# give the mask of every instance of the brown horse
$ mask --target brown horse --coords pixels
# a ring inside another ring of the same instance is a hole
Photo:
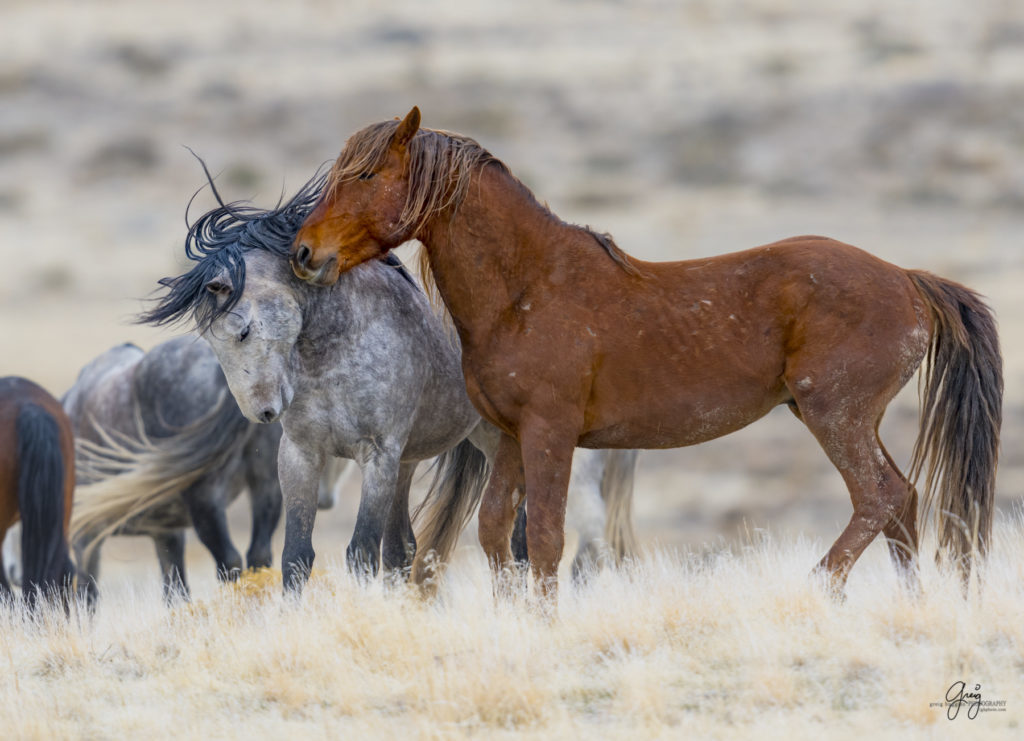
[[[22,523],[22,591],[31,605],[37,604],[40,598],[60,597],[65,605],[74,574],[74,567],[70,558],[67,537],[75,480],[74,439],[70,422],[58,401],[40,386],[24,378],[8,377],[0,379],[0,542],[9,528],[20,518]],[[0,562],[0,593],[10,600],[12,593]]]
[[[1002,396],[1002,366],[993,316],[976,293],[926,272],[901,269],[849,245],[821,237],[797,237],[742,252],[683,262],[649,263],[628,256],[606,235],[565,223],[544,206],[494,157],[467,137],[420,128],[416,107],[403,119],[371,125],[351,136],[332,170],[324,196],[298,233],[291,258],[297,276],[321,285],[332,284],[340,273],[416,237],[423,245],[425,262],[462,341],[464,373],[471,398],[483,416],[505,432],[480,513],[480,540],[494,569],[508,566],[517,486],[524,482],[528,509],[528,547],[535,578],[545,593],[556,594],[556,568],[562,553],[566,487],[573,447],[667,448],[697,444],[736,431],[784,403],[807,425],[848,485],[854,508],[850,522],[820,564],[839,593],[855,560],[880,532],[885,532],[896,567],[916,583],[918,494],[912,482],[924,471],[923,509],[936,519],[941,549],[952,551],[969,579],[972,550],[984,552],[990,535]],[[907,480],[877,437],[885,407],[927,356],[922,389],[922,423]]]

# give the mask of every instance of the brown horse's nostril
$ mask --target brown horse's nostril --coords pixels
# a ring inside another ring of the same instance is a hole
[[[311,256],[311,249],[305,244],[301,244],[295,254],[294,259],[295,263],[301,267],[307,267]]]

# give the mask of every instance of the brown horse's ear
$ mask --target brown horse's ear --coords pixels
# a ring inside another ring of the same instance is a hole
[[[403,150],[419,129],[421,117],[418,107],[414,106],[398,126],[391,142],[391,148],[398,150]]]

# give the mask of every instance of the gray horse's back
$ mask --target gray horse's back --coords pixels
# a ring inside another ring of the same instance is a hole
[[[232,413],[227,415],[233,423],[232,428],[247,426],[229,393],[226,381],[215,355],[206,341],[194,336],[181,336],[156,346],[139,361],[133,380],[133,392],[141,413],[147,435],[154,439],[172,436],[203,418],[218,404],[226,401]]]
[[[95,358],[82,368],[72,386],[62,397],[62,404],[72,423],[76,438],[99,443],[103,441],[95,429],[95,425],[125,433],[131,432],[132,418],[124,412],[131,408],[133,373],[145,354],[139,347],[128,342],[114,347]]]
[[[235,405],[213,351],[205,341],[193,336],[183,336],[167,341],[146,352],[131,344],[115,346],[88,364],[64,398],[65,408],[72,420],[77,438],[104,447],[113,439],[129,446],[168,445],[164,471],[149,472],[150,477],[171,480],[203,469],[239,483],[232,491],[210,490],[224,507],[243,489],[243,450],[252,429]],[[147,534],[190,527],[193,522],[181,497],[166,497],[131,518],[117,531],[123,534]],[[95,482],[96,476],[84,475],[81,483]],[[202,475],[194,485],[202,485]]]

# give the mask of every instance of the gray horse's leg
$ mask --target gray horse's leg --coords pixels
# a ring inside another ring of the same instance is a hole
[[[409,514],[409,493],[417,462],[400,464],[397,486],[384,532],[382,551],[384,567],[389,571],[400,572],[407,578],[416,552],[416,542]]]
[[[356,467],[355,463],[351,459],[343,458],[329,457],[321,475],[318,492],[318,510],[330,509],[334,507],[344,486]]]
[[[246,557],[247,569],[257,569],[269,567],[273,564],[272,547],[272,537],[281,516],[282,506],[282,497],[279,484],[276,479],[269,481],[263,481],[257,484],[250,482],[249,493],[252,510],[252,532],[250,544]]]
[[[172,605],[180,599],[187,601],[190,599],[190,591],[186,580],[184,563],[185,535],[183,530],[176,530],[153,534],[154,544],[159,561],[163,579],[163,597],[165,604]]]
[[[282,575],[285,592],[299,593],[308,579],[315,556],[311,538],[317,510],[318,481],[325,459],[320,451],[299,448],[286,434],[282,438],[279,450],[278,465],[286,518],[284,547],[282,557]]]
[[[570,479],[566,519],[576,528],[579,536],[579,544],[572,566],[572,577],[574,582],[579,582],[611,560],[611,551],[605,539],[606,506],[601,494],[601,482],[605,467],[604,450],[580,449],[575,451]]]
[[[264,428],[258,428],[247,446],[244,457],[246,465],[245,475],[252,511],[252,531],[250,545],[246,555],[246,564],[249,569],[267,568],[273,563],[271,541],[280,518],[282,507],[282,497],[278,473],[277,451],[280,437],[279,425],[276,430],[270,428],[267,435],[260,435]]]
[[[352,539],[346,551],[348,569],[358,575],[376,575],[380,565],[380,551],[385,522],[396,494],[399,479],[400,451],[389,451],[376,447],[362,466],[363,476],[360,505]]]
[[[77,591],[79,599],[85,603],[90,611],[94,611],[98,600],[98,580],[100,569],[100,561],[103,539],[96,541],[87,556],[83,544],[91,541],[92,537],[86,536],[77,541],[74,546],[78,568],[78,578]]]
[[[231,541],[224,505],[223,484],[218,481],[205,480],[186,489],[182,495],[190,514],[193,526],[200,540],[214,557],[217,567],[217,576],[220,581],[237,580],[242,568],[241,556]]]
[[[3,563],[3,574],[7,579],[10,585],[21,587],[22,575],[21,552],[21,525],[19,521],[10,527],[4,537],[2,549]]]

